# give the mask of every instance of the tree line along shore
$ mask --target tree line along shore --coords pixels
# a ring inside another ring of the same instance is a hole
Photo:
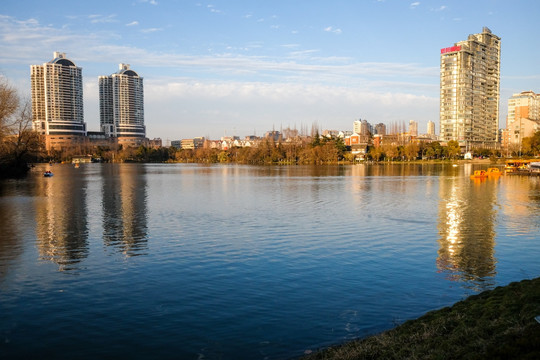
[[[44,138],[32,129],[32,112],[30,100],[21,100],[14,88],[4,79],[0,77],[0,178],[19,177],[23,176],[29,171],[29,164],[39,162],[70,162],[74,157],[82,155],[91,155],[93,159],[105,162],[169,162],[192,163],[231,163],[261,165],[284,164],[302,165],[309,164],[352,164],[358,162],[360,155],[344,144],[343,139],[336,137],[319,136],[318,131],[309,136],[298,137],[284,141],[277,141],[273,139],[263,139],[257,142],[255,146],[245,147],[233,147],[227,150],[205,147],[194,149],[179,149],[172,147],[151,147],[141,146],[137,147],[75,146],[59,150],[55,149],[46,152]],[[461,149],[457,141],[450,141],[445,144],[435,141],[419,143],[413,142],[399,144],[385,144],[364,148],[361,159],[376,162],[417,161],[435,161],[454,160],[462,158]],[[505,156],[537,156],[540,152],[540,130],[531,137],[523,138],[521,149]],[[502,155],[501,151],[484,148],[472,149],[475,156],[483,158],[500,159]]]
[[[180,149],[172,147],[147,147],[142,145],[138,147],[114,148],[100,146],[88,148],[79,146],[60,150],[44,151],[44,145],[39,136],[27,127],[25,131],[0,139],[0,167],[4,175],[11,173],[15,176],[21,176],[25,174],[30,163],[43,162],[70,162],[77,156],[89,154],[94,159],[101,162],[180,163],[230,163],[260,165],[304,165],[349,164],[359,163],[358,157],[343,143],[342,139],[314,136],[285,142],[263,139],[256,146],[246,147],[234,147],[224,150],[214,148]],[[432,162],[464,159],[457,141],[451,141],[444,146],[438,141],[420,144],[414,143],[402,145],[383,145],[376,147],[369,147],[362,160],[377,163],[424,161]],[[490,159],[494,162],[504,160],[499,150],[475,149],[473,154],[479,159]],[[530,150],[520,155],[533,156],[540,153],[540,130],[529,140]]]

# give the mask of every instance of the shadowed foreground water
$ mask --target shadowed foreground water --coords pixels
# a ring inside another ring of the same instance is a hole
[[[0,358],[91,359],[95,358],[278,359],[295,357],[324,346],[385,330],[427,311],[449,305],[469,295],[517,280],[539,276],[540,178],[505,176],[473,182],[468,175],[481,165],[369,165],[314,167],[257,167],[230,165],[196,165],[86,164],[77,169],[70,165],[54,165],[52,179],[40,176],[49,165],[35,167],[28,179],[0,182]]]

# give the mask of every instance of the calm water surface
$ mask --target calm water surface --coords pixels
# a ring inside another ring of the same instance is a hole
[[[76,169],[70,165],[53,165],[54,177],[45,179],[41,174],[49,165],[37,166],[26,180],[0,182],[0,358],[123,358],[230,359],[291,359],[324,346],[379,332],[483,290],[540,275],[540,178],[506,176],[482,181],[469,180],[470,173],[481,165],[369,165],[318,167],[272,167],[184,165],[88,164]]]

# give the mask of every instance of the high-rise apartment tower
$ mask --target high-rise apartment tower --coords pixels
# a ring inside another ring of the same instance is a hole
[[[83,114],[83,98],[82,69],[66,58],[65,53],[54,52],[54,59],[42,65],[31,65],[31,86],[32,108],[33,128],[40,133],[47,136],[47,145],[49,148],[49,137],[64,140],[70,140],[86,135],[86,127]]]
[[[131,70],[129,64],[119,64],[119,71],[109,76],[99,76],[100,119],[101,130],[109,137],[128,138],[144,139],[146,135],[144,121],[144,103],[143,80],[135,71]]]
[[[441,49],[440,65],[440,137],[442,141],[457,140],[461,146],[467,148],[476,146],[489,147],[495,147],[498,141],[500,82],[500,38],[492,33],[490,29],[484,26],[482,33],[469,35],[468,40],[457,42],[454,46]]]

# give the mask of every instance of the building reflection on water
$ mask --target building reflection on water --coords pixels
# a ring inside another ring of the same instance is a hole
[[[9,203],[8,202],[0,201],[0,273],[0,285],[2,284],[2,280],[8,273],[10,265],[18,261],[20,256],[23,254],[22,238],[23,236],[19,228],[18,219],[25,211],[22,207],[16,207]],[[3,192],[2,184],[0,184],[0,198],[4,195]]]
[[[51,261],[58,264],[60,270],[69,270],[75,268],[77,264],[88,256],[88,228],[87,195],[86,191],[87,181],[84,176],[57,176],[49,179],[44,178],[36,184],[36,195],[35,199],[36,221],[37,243],[40,259]]]
[[[54,178],[42,178],[36,182],[34,201],[35,209],[37,244],[40,259],[56,263],[61,271],[77,269],[79,263],[89,256],[89,245],[88,241],[89,225],[96,217],[101,217],[103,229],[103,241],[105,245],[112,247],[128,256],[141,255],[147,251],[147,215],[145,166],[138,166],[102,164],[99,171],[105,176],[101,176],[101,199],[89,198],[89,190],[91,175],[83,173],[83,169],[75,170],[69,166],[60,165],[54,168]],[[90,214],[89,208],[95,209]]]
[[[440,186],[439,223],[440,247],[438,252],[437,265],[439,271],[445,273],[450,280],[462,282],[466,284],[465,286],[477,290],[488,288],[494,284],[494,277],[496,273],[496,260],[494,255],[496,210],[498,179],[486,179],[482,181],[473,181],[467,176],[455,176],[457,177],[441,178]]]
[[[103,240],[106,245],[114,248],[128,256],[143,255],[147,249],[147,198],[146,167],[128,164],[120,166],[112,164],[103,164],[101,168],[103,182],[102,187],[103,229]]]

